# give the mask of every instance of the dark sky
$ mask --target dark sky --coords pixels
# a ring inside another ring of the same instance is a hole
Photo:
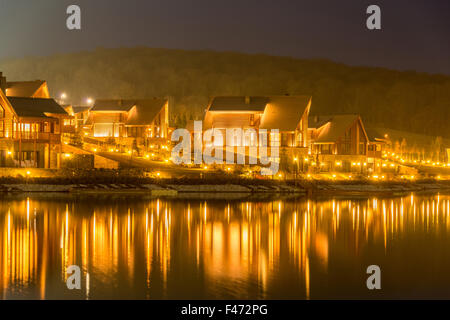
[[[324,58],[353,65],[365,65],[450,74],[450,0],[249,0],[48,0],[0,0],[0,58],[39,55],[90,50],[100,47],[123,47],[140,46],[187,49],[210,49],[220,51],[235,51],[249,53],[259,53],[306,58]],[[66,7],[71,4],[79,4],[82,10],[82,31],[70,31],[66,29]],[[366,29],[366,7],[371,4],[378,4],[382,10],[382,31],[370,31]]]

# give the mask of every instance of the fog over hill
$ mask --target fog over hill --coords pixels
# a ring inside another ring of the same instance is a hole
[[[379,126],[437,136],[450,137],[450,76],[410,72],[403,72],[379,68],[352,67],[323,60],[312,60],[223,52],[141,48],[123,48],[119,49],[98,49],[92,52],[4,60],[0,62],[0,68],[9,80],[47,80],[52,95],[56,97],[65,91],[73,104],[78,105],[87,97],[100,98],[141,98],[157,96],[171,96],[174,105],[171,115],[172,125],[182,126],[187,119],[200,119],[210,97],[217,95],[311,95],[313,99],[312,113],[360,113],[364,121]]]

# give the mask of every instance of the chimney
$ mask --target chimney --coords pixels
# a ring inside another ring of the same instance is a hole
[[[0,72],[0,88],[6,96],[6,89],[7,85],[6,81],[6,77],[4,77],[2,72]]]
[[[249,96],[245,96],[245,104],[248,105],[250,104],[250,97]]]

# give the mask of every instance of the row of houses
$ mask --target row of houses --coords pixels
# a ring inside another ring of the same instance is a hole
[[[376,135],[369,135],[360,116],[355,114],[339,115],[311,115],[312,98],[308,96],[283,96],[243,97],[214,97],[207,107],[204,119],[205,129],[214,129],[225,130],[229,128],[254,129],[258,131],[262,129],[268,130],[279,129],[279,136],[275,139],[280,148],[280,164],[284,164],[285,168],[293,167],[297,170],[314,167],[319,171],[333,171],[337,169],[344,171],[360,170],[365,169],[375,172],[380,166],[383,151],[386,141],[383,137]]]
[[[76,135],[81,135],[83,141],[90,145],[109,146],[124,146],[131,150],[143,150],[167,148],[170,139],[169,114],[169,100],[165,98],[140,99],[96,100],[92,106],[75,106],[59,104],[50,96],[46,81],[9,82],[0,74],[0,166],[51,168],[60,168],[63,145]],[[369,134],[359,115],[312,115],[312,98],[308,96],[229,96],[212,98],[206,109],[203,121],[203,130],[212,129],[226,130],[228,128],[252,129],[256,131],[278,129],[279,137],[270,141],[280,147],[280,162],[290,162],[295,158],[297,168],[302,170],[313,165],[325,171],[334,169],[351,170],[353,166],[366,166],[375,169],[381,160],[383,147],[386,142],[384,137]]]

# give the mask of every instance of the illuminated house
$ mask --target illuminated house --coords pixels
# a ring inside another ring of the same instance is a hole
[[[226,129],[254,129],[257,135],[262,129],[266,129],[268,133],[272,130],[279,129],[279,135],[269,135],[269,146],[279,145],[280,149],[280,158],[293,158],[307,153],[308,141],[308,117],[311,106],[311,96],[255,96],[249,97],[242,96],[214,97],[207,108],[203,125],[203,130],[212,129],[217,129],[221,130],[224,138],[224,144],[234,146],[249,146],[255,143],[254,139],[258,139],[252,135],[244,135],[244,138],[238,139],[232,139],[235,141],[227,142],[225,133]]]
[[[131,145],[135,139],[138,145],[160,145],[167,144],[169,124],[169,104],[167,99],[159,98],[151,99],[129,100],[97,100],[94,106],[89,110],[89,114],[84,125],[86,135],[92,138],[108,140],[114,138],[116,144]]]
[[[309,132],[311,143],[311,150],[312,154],[315,158],[317,165],[322,167],[321,170],[330,170],[340,166],[346,171],[350,170],[352,166],[368,167],[369,163],[367,162],[369,139],[364,127],[363,123],[359,115],[350,114],[350,115],[311,116],[309,120]]]
[[[58,168],[60,164],[61,142],[61,123],[62,119],[68,116],[67,112],[52,99],[21,97],[7,97],[4,93],[6,90],[6,79],[0,75],[0,82],[1,86],[0,95],[0,166],[5,167],[26,167],[49,168]]]

